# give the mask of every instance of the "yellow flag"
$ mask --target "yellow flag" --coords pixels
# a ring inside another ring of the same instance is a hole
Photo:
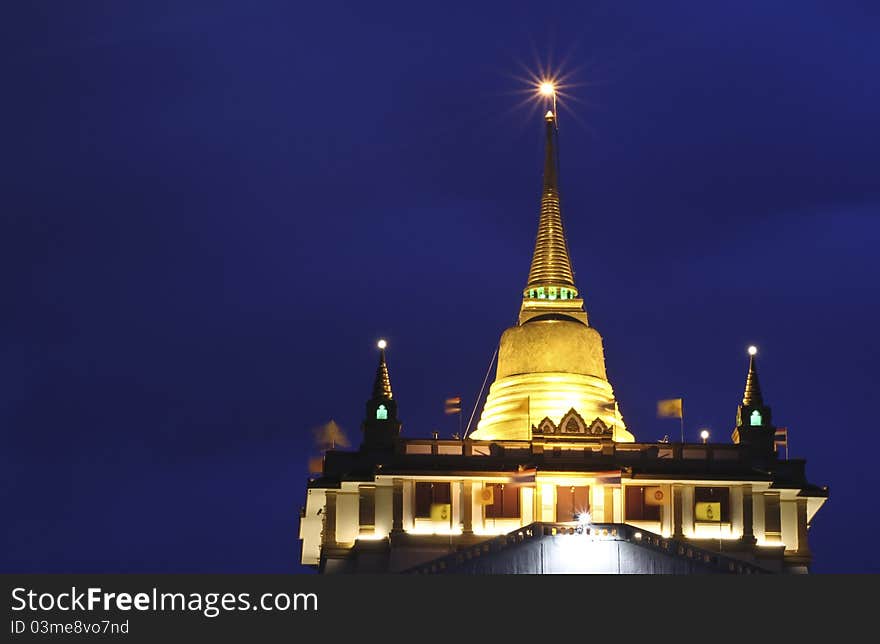
[[[699,521],[721,521],[721,502],[697,502],[695,506],[695,518]]]
[[[442,504],[434,503],[431,504],[430,513],[431,520],[435,522],[449,522],[451,515],[451,504]]]
[[[657,413],[658,417],[682,418],[682,399],[680,398],[673,399],[661,400],[657,402]]]

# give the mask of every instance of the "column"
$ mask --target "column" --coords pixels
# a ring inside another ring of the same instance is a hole
[[[683,529],[682,512],[683,508],[682,495],[682,486],[677,484],[672,485],[673,491],[673,528],[672,533],[674,538],[679,539],[683,538]]]
[[[453,531],[457,530],[461,524],[461,489],[462,487],[461,482],[455,481],[451,481],[450,486],[451,519],[450,528]]]
[[[780,496],[779,492],[765,492],[764,497],[764,525],[765,541],[774,543],[781,542],[781,533]]]
[[[552,523],[556,521],[555,496],[555,486],[548,483],[541,483],[538,488],[540,496],[540,521],[547,523]]]
[[[731,486],[729,489],[731,529],[731,536],[735,536],[741,539],[743,532],[743,493],[742,486]]]
[[[671,534],[673,530],[673,520],[672,503],[670,497],[671,485],[663,485],[662,487],[665,498],[663,504],[660,508],[661,524],[661,534],[667,536]]]
[[[797,555],[809,556],[810,552],[808,544],[807,527],[807,498],[796,498],[797,525]]]
[[[398,534],[403,532],[403,479],[393,479],[392,502],[392,534]]]
[[[324,511],[324,522],[322,542],[323,545],[336,546],[336,496],[337,494],[335,490],[327,490],[325,494],[326,500]]]
[[[526,486],[520,488],[521,492],[521,510],[520,525],[523,526],[534,522],[536,501],[535,496],[536,487]]]
[[[601,520],[608,523],[615,523],[614,514],[614,489],[609,485],[603,486],[604,502],[604,516]]]
[[[375,533],[376,517],[376,488],[371,485],[364,485],[359,487],[359,505],[358,509],[359,527],[359,534],[363,535]]]
[[[375,506],[376,510],[375,523],[375,532],[377,536],[385,537],[390,533],[392,526],[393,508],[393,486],[389,485],[382,485],[376,487],[375,494]]]
[[[796,551],[798,546],[798,539],[796,498],[783,498],[781,495],[780,502],[780,513],[781,535],[782,541],[785,546],[786,553],[790,553]]]
[[[481,531],[485,529],[484,520],[484,505],[480,504],[474,508],[476,511],[472,516],[472,521],[477,531]],[[481,494],[483,487],[486,484],[478,480],[471,483],[472,491],[477,495]]]
[[[612,487],[612,522],[617,523],[624,523],[624,504],[622,494],[622,487]]]
[[[408,480],[404,479],[402,482],[402,526],[405,531],[412,531],[415,527],[414,488],[415,490],[415,484],[413,480]]]
[[[695,499],[695,487],[692,485],[683,485],[681,490],[682,502],[681,508],[682,522],[682,531],[693,538],[695,535],[695,519],[694,515]]]
[[[472,481],[466,480],[461,484],[462,528],[464,534],[473,534],[473,500]]]
[[[604,487],[600,485],[591,485],[589,490],[590,500],[590,511],[593,522],[598,523],[604,522]]]
[[[753,499],[752,487],[749,483],[742,487],[742,512],[743,516],[742,535],[742,542],[752,544],[756,543],[756,539],[754,534]]]

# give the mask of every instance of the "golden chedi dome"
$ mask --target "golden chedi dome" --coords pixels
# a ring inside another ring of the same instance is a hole
[[[562,221],[557,176],[555,139],[557,135],[555,115],[549,111],[545,117],[546,139],[543,189],[537,240],[519,318],[519,324],[506,330],[501,337],[496,375],[476,430],[469,437],[478,440],[532,440],[533,427],[539,427],[545,417],[559,427],[572,409],[590,427],[598,418],[616,442],[634,442],[634,436],[627,431],[606,373],[601,335],[588,324],[587,316],[575,285]],[[560,429],[565,436],[577,437],[573,425]]]

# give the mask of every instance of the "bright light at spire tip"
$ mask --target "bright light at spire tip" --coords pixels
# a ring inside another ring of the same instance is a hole
[[[387,347],[387,343],[384,339],[380,339],[377,344],[378,348],[380,349],[384,349]]]
[[[753,345],[748,347],[748,354],[752,356],[756,355],[757,351],[757,347]]]
[[[546,97],[551,97],[556,93],[555,84],[551,81],[544,81],[540,83],[538,90],[539,89],[540,94]]]

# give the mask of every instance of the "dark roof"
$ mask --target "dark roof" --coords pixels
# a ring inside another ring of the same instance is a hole
[[[527,441],[487,442],[483,441],[419,440],[398,439],[393,449],[352,451],[330,450],[326,453],[322,475],[310,481],[310,487],[337,487],[343,481],[372,481],[377,474],[400,475],[475,476],[497,474],[513,475],[522,469],[535,469],[539,471],[606,472],[620,471],[627,478],[651,480],[675,478],[692,479],[769,481],[774,488],[799,489],[804,496],[827,496],[827,487],[820,487],[807,482],[805,475],[805,461],[801,459],[781,460],[772,455],[759,458],[745,446],[726,444],[604,443],[605,451],[593,451],[594,443],[585,443],[585,449],[575,452],[541,448],[537,444]],[[478,448],[488,451],[488,455],[452,454],[424,454],[406,453],[415,444],[436,451],[442,446],[462,446],[462,452]]]

